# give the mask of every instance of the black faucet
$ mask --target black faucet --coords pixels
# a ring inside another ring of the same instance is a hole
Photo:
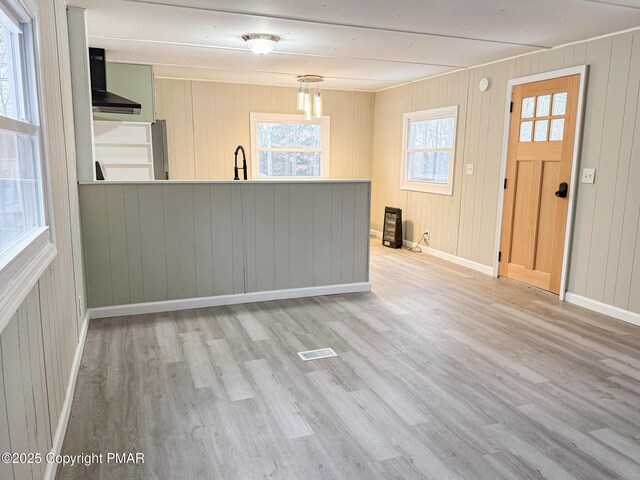
[[[244,180],[247,180],[247,167],[245,150],[242,145],[238,145],[234,153],[234,161],[235,159],[234,167],[234,171],[235,175],[234,180],[239,180],[238,171],[239,171],[238,162],[238,152],[241,151],[243,158],[243,164],[242,169],[244,173]]]

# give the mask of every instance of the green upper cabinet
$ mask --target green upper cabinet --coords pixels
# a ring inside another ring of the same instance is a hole
[[[150,123],[154,121],[154,114],[155,110],[154,99],[154,86],[152,66],[148,65],[127,64],[119,63],[107,63],[107,87],[108,91],[126,98],[140,103],[142,107],[140,115],[97,113],[92,114],[95,120],[101,120],[145,122]]]

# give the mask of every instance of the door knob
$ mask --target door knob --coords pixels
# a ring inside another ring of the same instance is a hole
[[[558,191],[555,192],[555,196],[559,198],[566,198],[568,190],[568,184],[565,182],[561,182],[563,183],[560,183]]]

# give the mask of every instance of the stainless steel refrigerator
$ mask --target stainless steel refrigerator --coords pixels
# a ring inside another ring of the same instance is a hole
[[[154,175],[154,180],[169,180],[168,154],[167,143],[167,139],[166,120],[157,120],[151,124],[153,153]]]

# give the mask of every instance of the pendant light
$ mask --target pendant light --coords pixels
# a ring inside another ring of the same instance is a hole
[[[319,89],[317,89],[315,94],[314,97],[313,112],[315,116],[315,117],[320,118],[322,115],[322,98]]]
[[[316,75],[303,75],[296,78],[300,84],[297,96],[297,108],[304,111],[306,121],[311,120],[313,114],[317,119],[322,116],[322,97],[320,91],[319,85],[324,79],[323,77]],[[316,84],[315,91],[313,94],[309,91],[308,83]],[[303,83],[305,84],[304,89],[303,88]]]
[[[308,88],[309,87],[305,88],[305,102],[304,106],[305,118],[307,121],[311,120],[312,110],[312,102],[310,93]]]

